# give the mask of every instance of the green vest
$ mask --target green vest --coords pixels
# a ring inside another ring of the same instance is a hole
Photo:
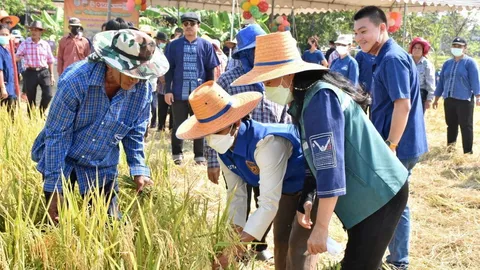
[[[320,81],[307,90],[299,122],[301,126],[301,136],[304,155],[312,172],[316,175],[311,153],[305,135],[303,114],[315,94],[323,89],[329,89],[334,91],[341,105],[344,115],[345,122],[344,139],[346,186],[346,195],[339,197],[335,210],[336,214],[348,230],[378,210],[397,194],[407,179],[408,173],[406,169],[385,143],[382,138],[361,108],[349,95],[333,85]]]

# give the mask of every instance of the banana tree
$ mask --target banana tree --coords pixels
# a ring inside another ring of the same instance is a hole
[[[55,42],[57,42],[62,38],[63,34],[64,12],[62,8],[57,7],[55,12],[52,17],[49,15],[47,11],[43,10],[42,11],[40,15],[34,14],[31,15],[33,20],[37,21],[41,21],[43,25],[46,30],[43,35],[47,37],[49,37],[53,35],[55,38]]]

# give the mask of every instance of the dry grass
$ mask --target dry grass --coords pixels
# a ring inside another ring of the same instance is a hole
[[[478,158],[480,147],[477,143],[474,147],[474,155],[468,156],[461,154],[461,143],[457,144],[457,154],[446,154],[446,128],[443,115],[443,109],[435,111],[431,110],[427,112],[426,118],[430,151],[415,168],[411,180],[411,192],[410,203],[413,219],[411,242],[411,269],[478,269],[480,264],[480,170]],[[152,191],[154,198],[146,202],[145,214],[165,215],[164,210],[152,208],[152,202],[159,206],[166,207],[158,198],[179,200],[174,209],[182,209],[181,204],[189,205],[187,212],[178,212],[185,218],[179,218],[180,226],[189,226],[188,222],[197,212],[202,214],[201,219],[195,219],[196,224],[203,233],[214,230],[221,223],[215,221],[219,213],[219,206],[224,207],[227,199],[224,184],[214,185],[207,180],[205,167],[194,166],[191,142],[186,142],[185,147],[187,159],[184,165],[176,166],[171,162],[169,148],[169,134],[151,132],[147,146],[147,155],[157,186]],[[5,119],[6,114],[0,110],[0,120],[2,135],[0,139],[0,175],[3,182],[0,186],[0,197],[2,213],[17,213],[15,201],[23,199],[13,197],[8,193],[20,186],[7,183],[5,179],[21,179],[25,191],[23,200],[28,203],[22,207],[28,208],[22,213],[37,221],[44,217],[43,206],[35,197],[41,186],[39,174],[34,170],[34,164],[29,159],[29,151],[33,140],[43,124],[42,120],[36,119],[32,121],[21,118],[15,127],[3,128],[9,124]],[[192,242],[191,247],[196,249],[204,247],[208,249],[196,258],[195,253],[187,250],[189,243],[182,243],[181,248],[174,246],[177,240],[190,241],[191,237],[199,237],[191,230],[172,231],[177,227],[151,216],[146,216],[146,223],[155,233],[144,240],[166,247],[151,255],[166,259],[171,258],[171,269],[184,269],[188,265],[194,269],[207,269],[206,258],[215,250],[227,243],[217,242],[212,239]],[[50,265],[57,265],[46,252],[53,249],[60,252],[55,243],[65,241],[57,237],[63,233],[54,230],[44,235],[27,221],[18,220],[21,227],[10,228],[14,232],[21,232],[25,242],[19,241],[12,242],[9,235],[0,234],[0,250],[12,250],[11,243],[19,243],[26,246],[14,248],[22,252],[13,255],[7,252],[0,252],[0,269],[6,269],[9,261],[13,258],[18,261],[28,261],[30,257],[34,257],[36,262],[50,260]],[[142,264],[141,251],[145,251],[134,238],[145,237],[144,226],[136,213],[129,210],[124,214],[131,215],[132,225],[127,224],[116,234],[121,235],[119,246],[125,251],[121,255],[121,268],[136,269]],[[75,266],[79,269],[92,269],[92,262],[82,252],[81,242],[76,241],[77,246],[72,245],[70,250],[65,249],[53,258],[77,258]],[[331,236],[345,245],[347,238],[336,218],[330,228]],[[131,198],[127,193],[131,190],[123,183],[121,187],[123,191],[120,197],[124,208],[130,209]],[[341,256],[334,258],[327,254],[320,258],[319,269],[331,265],[333,261],[339,261]],[[250,269],[273,269],[272,264],[256,263],[245,268]],[[128,173],[124,156],[119,169],[124,176]],[[476,137],[480,139],[480,128],[475,124]],[[271,234],[268,239],[270,250],[273,246]],[[110,262],[96,261],[97,267]],[[174,191],[175,196],[159,193]],[[15,149],[17,152],[8,152],[3,149]],[[480,115],[477,111],[475,119],[480,119]],[[189,234],[181,236],[180,231]],[[30,207],[37,207],[33,212]],[[21,142],[14,138],[22,138]]]

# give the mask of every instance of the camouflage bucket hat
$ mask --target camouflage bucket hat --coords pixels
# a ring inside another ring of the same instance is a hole
[[[100,32],[94,36],[93,41],[94,53],[89,56],[89,61],[102,61],[111,67],[116,69],[122,73],[134,78],[143,79],[147,79],[159,77],[165,74],[169,68],[169,64],[165,56],[161,51],[156,49],[156,43],[151,37],[144,33],[139,31],[128,29],[123,29],[125,30]]]

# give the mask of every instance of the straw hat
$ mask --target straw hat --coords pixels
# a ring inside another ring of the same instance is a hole
[[[189,102],[194,114],[180,125],[175,135],[180,139],[195,139],[203,137],[210,134],[213,134],[231,125],[244,117],[254,109],[262,98],[261,92],[245,92],[231,96],[214,81],[210,81],[201,85],[190,94],[189,98]]]
[[[302,60],[300,53],[297,48],[297,41],[292,37],[290,31],[278,32],[266,35],[256,37],[255,61],[254,68],[249,72],[239,78],[232,83],[231,86],[247,85],[270,80],[287,75],[309,70],[327,70],[329,69],[320,65],[306,62]]]
[[[0,10],[0,20],[1,20],[8,17],[9,18],[11,19],[12,23],[9,27],[12,28],[16,26],[20,20],[19,17],[13,15],[9,15],[6,10]]]

